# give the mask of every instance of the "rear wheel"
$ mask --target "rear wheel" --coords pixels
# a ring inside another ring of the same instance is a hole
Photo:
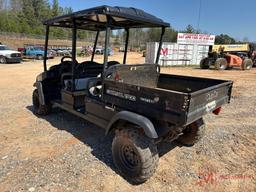
[[[242,67],[242,70],[250,70],[252,68],[253,64],[252,60],[250,59],[244,59],[244,60],[241,67]]]
[[[254,58],[253,61],[253,67],[256,67],[256,58]]]
[[[157,148],[155,144],[141,131],[136,127],[129,128],[125,128],[120,130],[116,130],[116,134],[112,144],[112,152],[113,160],[116,166],[124,177],[129,181],[135,184],[139,184],[144,182],[150,178],[154,173],[158,165],[159,158]]]
[[[6,64],[7,62],[5,57],[1,56],[0,57],[0,63],[2,64]]]
[[[218,58],[215,62],[215,68],[218,70],[223,70],[227,69],[228,66],[227,61],[225,58]]]
[[[209,69],[210,65],[209,67],[209,59],[207,58],[205,58],[201,60],[200,63],[200,68],[203,69]]]
[[[43,56],[41,55],[37,55],[37,60],[43,60]]]
[[[40,103],[38,90],[36,88],[33,93],[32,99],[33,103],[33,107],[34,111],[37,115],[42,115],[44,116],[50,114],[52,109],[52,105],[50,104],[43,105]]]
[[[180,136],[177,140],[177,141],[183,145],[188,146],[192,146],[196,143],[203,137],[205,130],[205,125],[203,120],[202,118],[192,123],[186,127],[183,131],[183,135]]]

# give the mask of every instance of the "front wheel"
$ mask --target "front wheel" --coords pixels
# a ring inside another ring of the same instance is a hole
[[[4,56],[0,56],[0,63],[2,64],[6,64],[7,62],[5,57]]]
[[[52,109],[52,105],[50,104],[43,105],[40,103],[38,90],[36,88],[33,92],[32,98],[33,106],[33,107],[35,114],[39,115],[43,115],[44,116],[50,114]]]
[[[207,58],[205,58],[201,60],[200,63],[200,68],[203,69],[209,69],[210,65],[209,64],[209,59]]]
[[[155,172],[158,165],[159,158],[157,148],[155,144],[139,129],[136,127],[127,128],[121,129],[116,130],[116,134],[112,144],[112,154],[114,163],[124,177],[125,178],[132,183],[137,184],[143,183],[151,177]]]
[[[228,65],[227,60],[224,58],[218,58],[215,62],[215,68],[218,70],[223,70],[227,69]]]
[[[244,59],[244,60],[242,64],[242,70],[250,70],[252,68],[253,64],[252,60],[250,59]]]

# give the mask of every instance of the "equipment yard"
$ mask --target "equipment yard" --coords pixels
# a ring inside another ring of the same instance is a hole
[[[256,67],[244,72],[238,69],[219,71],[213,69],[207,70],[201,70],[195,67],[178,67],[162,68],[160,73],[164,73],[230,80],[234,81],[231,104],[223,106],[220,116],[210,114],[205,117],[206,127],[206,134],[201,141],[191,147],[182,147],[175,142],[171,143],[162,143],[158,148],[161,156],[159,166],[154,176],[145,183],[137,186],[132,185],[120,176],[113,163],[111,152],[111,145],[113,136],[104,136],[104,130],[73,115],[58,109],[54,109],[53,113],[43,118],[35,116],[32,111],[32,100],[31,96],[36,75],[42,71],[42,61],[31,61],[18,64],[0,64],[1,77],[0,84],[0,149],[0,192],[15,191],[73,191],[169,191],[256,191],[256,106]],[[129,52],[127,63],[144,63],[144,59],[141,54]],[[109,58],[121,62],[123,56],[119,53]],[[60,58],[49,60],[50,65],[60,62]],[[96,61],[101,62],[103,58],[95,56]],[[78,58],[79,62],[85,58]]]

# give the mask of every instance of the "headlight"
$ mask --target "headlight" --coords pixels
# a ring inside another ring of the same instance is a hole
[[[6,54],[5,57],[10,58],[11,58],[11,54]]]

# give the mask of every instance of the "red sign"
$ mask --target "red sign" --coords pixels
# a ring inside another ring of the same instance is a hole
[[[209,45],[214,45],[215,40],[215,36],[213,35],[203,34],[199,34],[183,33],[178,33],[177,42],[179,44],[192,44]]]

